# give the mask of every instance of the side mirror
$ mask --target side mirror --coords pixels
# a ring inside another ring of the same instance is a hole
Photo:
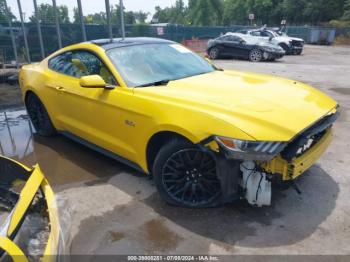
[[[240,40],[240,44],[243,45],[247,44],[246,43],[244,40]]]
[[[269,39],[270,42],[273,38],[273,36],[270,36]]]
[[[115,87],[106,84],[106,83],[101,76],[97,75],[88,75],[90,76],[85,76],[81,77],[79,82],[81,87],[88,88],[101,88],[112,89]]]

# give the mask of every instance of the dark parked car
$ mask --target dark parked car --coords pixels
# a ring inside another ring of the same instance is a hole
[[[216,59],[222,57],[228,57],[248,59],[253,62],[258,62],[263,60],[268,61],[274,61],[275,59],[279,59],[284,56],[285,52],[280,46],[264,41],[258,39],[247,35],[236,33],[229,33],[219,37],[208,42],[207,53],[211,59]]]

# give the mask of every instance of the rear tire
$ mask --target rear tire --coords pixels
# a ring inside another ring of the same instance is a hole
[[[214,47],[209,50],[209,55],[210,59],[214,60],[218,58],[220,54],[220,50],[216,47]]]
[[[216,174],[216,163],[214,158],[209,154],[202,151],[196,146],[190,142],[183,139],[173,139],[162,147],[156,157],[153,167],[153,174],[155,183],[159,193],[164,200],[171,205],[193,208],[203,208],[217,206],[221,197],[221,189],[220,182]]]
[[[37,133],[41,136],[52,136],[56,134],[57,133],[51,121],[46,109],[40,99],[33,93],[31,93],[27,95],[25,103],[29,116],[35,128]]]
[[[260,62],[263,58],[263,54],[261,50],[257,49],[254,49],[250,51],[249,56],[249,60],[252,62]]]

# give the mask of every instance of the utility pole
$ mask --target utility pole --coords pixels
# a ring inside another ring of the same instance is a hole
[[[29,50],[27,38],[26,30],[25,30],[23,14],[20,0],[17,0],[18,8],[21,22],[21,26],[24,39],[25,49],[28,63],[31,63],[30,55]]]
[[[5,8],[6,18],[7,16],[10,32],[10,33],[12,44],[14,55],[16,62],[16,66],[18,69],[18,59],[17,48],[13,31],[12,24],[12,18],[7,5],[6,0],[5,1]],[[5,64],[5,61],[4,62]]]
[[[113,36],[112,31],[111,20],[110,7],[109,0],[105,0],[106,13],[107,19],[108,30],[110,42],[113,42]]]
[[[57,36],[58,38],[58,45],[61,50],[62,47],[62,43],[60,27],[59,22],[59,16],[56,3],[56,0],[52,0],[54,11],[55,20]]]
[[[120,0],[120,14],[121,24],[122,38],[124,41],[125,37],[125,31],[124,16],[124,9],[123,0]]]
[[[79,14],[81,26],[82,31],[83,41],[86,41],[87,39],[86,35],[86,31],[84,23],[84,18],[82,10],[81,0],[77,0]]]
[[[39,40],[41,55],[42,59],[46,58],[45,57],[44,47],[43,43],[42,34],[40,23],[40,18],[37,5],[37,1],[35,0],[33,0],[34,8],[35,15],[37,28]]]

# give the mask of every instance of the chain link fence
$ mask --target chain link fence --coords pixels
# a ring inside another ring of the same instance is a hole
[[[229,32],[233,32],[242,29],[252,27],[237,25],[229,26],[225,27],[221,26],[215,27],[201,27],[166,24],[134,24],[125,26],[125,33],[126,37],[136,37],[140,36],[153,37],[158,37],[180,42],[193,39],[210,39]],[[35,62],[42,59],[38,26],[36,23],[24,23],[24,33],[19,22],[12,22],[12,30],[18,55],[17,62],[20,64],[29,61]],[[333,37],[342,34],[349,34],[350,28],[339,29],[302,26],[289,26],[285,29],[288,35],[301,38],[310,43],[316,38],[317,39],[330,37],[331,32],[335,32]],[[12,44],[9,23],[3,18],[0,22],[0,66],[16,64],[14,50]],[[40,25],[42,36],[44,51],[44,55],[46,56],[59,49],[59,41],[54,17],[44,17]],[[60,23],[59,25],[61,34],[62,46],[65,46],[83,41],[83,36],[81,24],[77,23]],[[85,23],[86,40],[109,38],[109,34],[108,25]],[[120,25],[115,23],[112,24],[112,33],[113,37],[121,37],[122,34]],[[27,39],[30,59],[28,59],[25,47],[25,35]]]

